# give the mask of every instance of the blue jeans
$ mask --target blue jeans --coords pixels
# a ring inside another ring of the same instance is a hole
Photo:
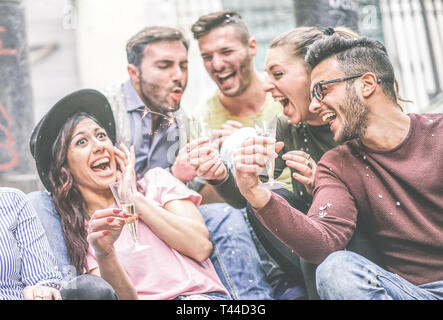
[[[172,300],[231,300],[233,299],[229,296],[225,294],[218,292],[210,292],[208,293],[192,295],[182,295],[178,296]]]
[[[322,299],[335,300],[433,300],[438,300],[443,299],[443,281],[439,281],[416,286],[399,276],[387,271],[363,257],[351,251],[338,251],[331,254],[317,267],[316,276],[318,293]]]
[[[57,262],[56,266],[61,273],[64,281],[69,281],[83,272],[78,272],[73,265],[71,265],[70,260],[65,243],[63,230],[62,229],[60,216],[56,210],[51,196],[46,192],[35,191],[28,194],[27,196],[34,208],[46,232],[50,247],[55,257]]]
[[[213,203],[200,206],[199,209],[203,216],[207,227],[210,233],[214,248],[210,258],[222,282],[235,300],[273,300],[273,290],[267,281],[261,262],[260,258],[250,233],[249,227],[245,221],[244,214],[241,209],[237,209],[225,203]]]

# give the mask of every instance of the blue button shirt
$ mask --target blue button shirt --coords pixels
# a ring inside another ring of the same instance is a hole
[[[55,259],[51,251],[43,228],[37,216],[35,211],[24,194],[19,190],[11,188],[0,188],[0,300],[23,299],[23,289],[27,286],[31,286],[48,281],[52,281],[61,285],[61,274],[55,269],[56,265]]]
[[[176,123],[169,124],[166,119],[162,119],[160,124],[156,132],[152,134],[152,119],[151,114],[146,115],[142,121],[142,112],[145,106],[143,102],[137,93],[130,80],[123,84],[123,92],[125,99],[125,104],[131,129],[132,140],[135,147],[136,164],[135,168],[138,177],[142,177],[147,170],[157,167],[165,168],[169,167],[174,163],[179,147],[179,131]]]

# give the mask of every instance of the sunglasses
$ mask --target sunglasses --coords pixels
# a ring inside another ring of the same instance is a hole
[[[357,75],[349,76],[341,78],[325,81],[321,81],[314,85],[314,86],[310,94],[310,98],[311,102],[315,97],[318,101],[322,101],[324,97],[323,91],[325,90],[324,85],[345,81],[357,78],[362,76],[364,74],[359,74]]]
[[[223,22],[227,24],[234,23],[238,23],[240,19],[240,18],[237,14],[233,14],[227,13],[222,18]]]

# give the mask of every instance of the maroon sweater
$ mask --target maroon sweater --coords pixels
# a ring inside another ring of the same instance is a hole
[[[410,114],[411,122],[409,133],[402,143],[392,150],[379,152],[366,148],[357,140],[350,141],[325,153],[318,165],[313,203],[307,216],[288,205],[286,201],[274,194],[269,202],[261,209],[256,212],[259,219],[278,237],[304,259],[318,265],[333,251],[344,249],[353,235],[358,215],[358,222],[369,234],[384,257],[386,269],[403,277],[416,285],[443,280],[443,114]]]

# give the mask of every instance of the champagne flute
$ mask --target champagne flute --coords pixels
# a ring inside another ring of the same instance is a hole
[[[278,181],[274,179],[275,159],[272,155],[275,150],[275,142],[270,144],[266,144],[265,146],[267,149],[269,155],[266,161],[265,169],[268,177],[268,181],[259,185],[260,188],[271,189],[277,189],[286,187],[286,183]],[[277,121],[277,117],[275,116],[268,120],[254,120],[254,127],[258,136],[273,138],[275,141],[276,133]]]
[[[209,123],[205,120],[203,116],[197,116],[193,118],[192,117],[191,124],[195,139],[207,138],[209,141],[209,145],[219,153],[219,149],[215,142],[215,138],[213,134],[213,130],[210,127]]]
[[[131,235],[134,244],[133,249],[136,251],[149,248],[149,245],[142,245],[138,242],[137,229],[137,221],[138,217],[135,211],[134,200],[135,184],[132,176],[126,176],[125,179],[120,180],[109,185],[112,192],[115,200],[120,209],[122,209],[129,217],[126,218],[125,221]]]
[[[211,140],[212,137],[211,130],[208,123],[206,122],[202,116],[197,116],[193,118],[192,119],[192,125],[196,139],[205,138],[207,138]]]
[[[218,155],[219,149],[214,142],[214,136],[212,135],[212,131],[208,123],[202,115],[198,115],[200,116],[195,116],[190,119],[191,132],[192,132],[191,136],[191,140],[198,140],[206,137],[209,141],[207,143],[199,144],[195,147],[197,152],[198,157],[200,157],[200,148],[207,147],[214,149],[210,152],[216,152]],[[206,181],[202,178],[196,175],[195,180],[205,185]]]

